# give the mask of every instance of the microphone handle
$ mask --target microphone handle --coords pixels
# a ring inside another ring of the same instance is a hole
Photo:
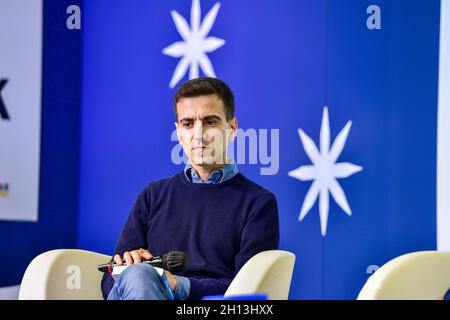
[[[98,270],[103,273],[107,272],[112,273],[114,267],[117,266],[128,266],[128,264],[124,263],[121,265],[116,264],[114,261],[110,261],[109,263],[98,265]],[[143,263],[149,264],[155,267],[164,268],[161,256],[156,256],[151,260],[147,260],[140,262]]]

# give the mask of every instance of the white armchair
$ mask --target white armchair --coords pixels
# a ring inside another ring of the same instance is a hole
[[[32,260],[26,270],[22,280],[19,292],[19,300],[94,300],[103,299],[100,286],[101,279],[103,274],[97,270],[97,266],[110,260],[112,256],[82,250],[66,249],[52,250],[41,254]]]
[[[46,252],[36,257],[29,265],[23,277],[19,293],[19,300],[96,300],[103,299],[100,287],[102,273],[97,270],[97,266],[110,260],[112,256],[82,250],[62,249]],[[253,257],[243,266],[230,285],[225,296],[260,293],[266,293],[270,299],[287,299],[295,260],[295,255],[289,252],[278,250],[272,250],[259,253]]]
[[[280,250],[269,250],[257,254],[247,261],[247,262],[239,271],[225,293],[225,297],[237,295],[243,295],[259,293],[263,293],[267,294],[269,300],[287,300],[289,292],[295,260],[295,255],[289,252]]]
[[[450,287],[450,252],[426,251],[404,254],[390,261],[378,269],[367,281],[357,297],[360,300],[436,300],[446,292]]]

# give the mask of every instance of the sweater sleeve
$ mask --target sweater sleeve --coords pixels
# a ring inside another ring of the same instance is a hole
[[[279,232],[278,209],[276,199],[272,193],[262,195],[257,199],[249,212],[241,234],[241,242],[239,251],[235,257],[235,276],[243,265],[254,255],[262,251],[278,249],[279,243]],[[204,296],[209,295],[223,295],[233,279],[229,278],[219,278],[221,279],[205,278],[201,279],[190,277],[190,292],[189,299],[200,299]]]
[[[235,275],[249,259],[260,252],[268,250],[274,250],[278,249],[279,243],[279,229],[278,208],[276,199],[273,193],[266,193],[257,200],[249,214],[241,235],[241,243],[239,252],[236,256],[235,261]]]
[[[119,254],[122,256],[125,251],[130,251],[142,248],[148,248],[147,238],[146,237],[148,229],[148,218],[149,210],[147,188],[145,188],[138,196],[129,214],[114,251],[114,255]],[[114,280],[110,274],[106,272],[103,276],[101,283],[101,287],[104,299],[106,299],[114,284]]]
[[[233,279],[227,278],[221,278],[217,279],[213,278],[206,278],[188,277],[190,284],[190,290],[188,300],[201,300],[204,296],[213,295],[223,295]]]

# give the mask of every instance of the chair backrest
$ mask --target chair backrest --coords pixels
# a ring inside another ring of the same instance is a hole
[[[94,300],[103,299],[100,287],[102,273],[97,270],[97,266],[110,260],[110,256],[82,250],[65,250],[54,250],[46,252],[36,257],[29,265],[23,277],[19,293],[19,300],[50,300],[54,299],[69,300]]]
[[[243,295],[259,293],[263,293],[267,294],[270,300],[286,300],[288,297],[295,259],[295,255],[289,252],[280,250],[269,250],[257,254],[247,261],[247,262],[239,271],[231,283],[225,294],[226,297],[237,295]]]
[[[358,296],[358,300],[387,300],[394,299],[403,300],[416,299],[425,300],[430,299],[435,300],[444,294],[450,287],[450,252],[426,251],[422,251],[403,255],[390,261],[377,270],[367,281]]]

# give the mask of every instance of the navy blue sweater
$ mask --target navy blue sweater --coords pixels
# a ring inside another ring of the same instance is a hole
[[[146,247],[154,256],[163,254],[173,250],[180,250],[186,252],[189,258],[188,270],[178,275],[186,276],[191,281],[189,299],[200,299],[206,295],[224,294],[236,273],[256,253],[266,250],[277,249],[279,244],[279,228],[277,202],[274,194],[253,182],[240,173],[230,179],[219,184],[196,184],[189,181],[182,172],[171,177],[153,182],[147,185],[139,195],[130,212],[115,249],[115,254]],[[103,297],[107,297],[115,281],[106,272],[102,280]]]

